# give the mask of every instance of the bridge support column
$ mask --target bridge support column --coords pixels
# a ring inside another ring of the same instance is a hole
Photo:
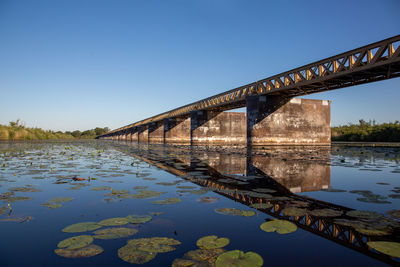
[[[184,118],[180,117],[176,117],[174,118],[170,118],[164,119],[164,137],[165,143],[179,144],[190,145],[191,141],[191,127],[190,118],[186,117]]]
[[[162,121],[157,121],[159,122],[150,123],[148,126],[148,137],[149,143],[156,143],[160,144],[164,143],[164,122]]]
[[[149,139],[148,138],[148,125],[142,125],[144,126],[139,126],[138,129],[138,142],[141,143],[148,143]]]
[[[246,145],[246,119],[244,113],[236,112],[224,112],[201,110],[203,111],[197,111],[191,112],[191,139],[193,145]]]
[[[139,142],[139,136],[137,128],[133,128],[135,129],[131,129],[131,141],[134,142]]]
[[[247,145],[275,145],[294,144],[303,145],[307,144],[322,145],[329,145],[331,140],[330,137],[330,105],[329,101],[294,98],[290,99],[279,96],[250,96],[246,98],[247,118]]]

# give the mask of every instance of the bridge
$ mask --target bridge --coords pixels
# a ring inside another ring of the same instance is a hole
[[[285,144],[330,144],[330,101],[302,99],[295,97],[393,78],[400,76],[400,34],[393,37],[377,42],[337,55],[285,72],[221,93],[111,131],[99,137],[100,139],[123,140],[150,143],[205,144],[229,144],[252,145]],[[246,113],[224,111],[246,107]]]
[[[347,216],[346,212],[353,210],[343,206],[293,193],[290,189],[298,187],[298,182],[292,179],[283,187],[281,177],[267,175],[264,170],[255,166],[264,166],[264,157],[259,157],[248,151],[243,155],[224,154],[231,159],[244,159],[245,165],[238,168],[238,161],[224,161],[221,171],[216,169],[219,164],[215,164],[212,152],[201,152],[197,150],[187,149],[180,150],[175,147],[155,146],[145,148],[131,142],[121,142],[120,150],[139,160],[150,164],[214,192],[221,196],[243,204],[252,208],[252,204],[259,203],[272,204],[267,208],[257,208],[260,212],[275,218],[293,222],[299,228],[363,254],[394,266],[400,266],[399,260],[369,248],[367,241],[384,241],[399,242],[398,230],[400,229],[397,221],[393,234],[380,236],[361,232],[351,226],[337,223],[338,220],[357,221],[357,219]],[[310,166],[314,171],[309,173],[308,177],[300,177],[303,183],[308,180],[311,184],[319,184],[317,176],[326,176],[321,184],[314,188],[309,188],[305,191],[319,190],[330,184],[330,166],[319,161],[311,162],[307,160],[302,163]],[[293,207],[293,203],[301,203],[303,208],[314,210],[329,209],[343,213],[333,216],[326,216],[309,213],[298,216],[285,215],[284,208]],[[273,164],[275,169],[291,171],[298,162],[280,160],[280,165]],[[271,191],[267,194],[252,194],[252,190],[262,188]],[[225,174],[232,166],[235,171],[244,175],[237,175]],[[318,165],[329,168],[329,172],[315,171]],[[328,158],[330,153],[328,148],[325,153]],[[220,157],[225,153],[214,153]],[[304,168],[298,171],[304,175]],[[271,169],[270,165],[266,170]]]

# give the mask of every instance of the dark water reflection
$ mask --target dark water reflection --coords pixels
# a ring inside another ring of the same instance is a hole
[[[205,235],[216,235],[231,239],[227,250],[237,249],[256,252],[264,258],[264,265],[310,266],[399,265],[399,259],[391,257],[369,248],[366,242],[376,240],[400,242],[398,223],[395,218],[388,218],[392,223],[391,233],[383,236],[374,236],[359,232],[352,227],[338,224],[337,220],[355,220],[345,214],[354,209],[374,211],[383,213],[400,207],[400,199],[393,197],[395,188],[400,186],[399,150],[395,148],[306,147],[250,149],[157,146],[118,142],[101,142],[25,144],[1,143],[0,149],[4,152],[0,162],[1,170],[0,193],[8,192],[10,188],[30,184],[42,191],[14,194],[33,197],[33,200],[11,203],[15,217],[33,218],[22,222],[0,222],[3,237],[0,242],[3,253],[0,262],[1,266],[108,265],[129,265],[117,257],[117,250],[133,238],[161,236],[174,238],[183,243],[174,251],[160,254],[144,266],[170,266],[175,258],[181,258],[186,252],[196,249],[196,240]],[[139,233],[132,237],[112,240],[95,240],[95,244],[104,248],[104,253],[91,258],[68,259],[57,256],[53,251],[60,240],[73,236],[60,231],[64,227],[77,222],[95,221],[132,214],[149,214],[149,212],[163,212],[148,223],[138,226]],[[166,193],[154,199],[126,199],[114,196],[106,197],[103,190],[98,192],[89,189],[101,186],[109,186],[116,190],[131,190],[136,186],[146,186],[152,190]],[[297,224],[297,232],[285,235],[260,231],[260,224],[275,218],[287,220]],[[288,216],[283,211],[286,207],[306,207],[310,211],[329,209],[338,214],[334,216],[321,216],[312,212],[299,216]],[[352,190],[367,190],[384,197],[390,203],[380,204],[358,201],[359,195],[348,192]],[[256,211],[256,215],[251,217],[220,215],[213,210],[221,208],[233,208]],[[61,208],[50,210],[41,206],[45,201],[58,196],[75,198],[69,203],[64,203]],[[180,203],[162,206],[151,204],[155,200],[165,199],[169,197],[177,197],[183,199]],[[201,203],[201,197],[218,198],[215,203]],[[252,208],[255,203],[272,204],[269,208]],[[74,176],[86,178],[80,185],[70,179]],[[185,186],[195,186],[195,189],[185,189]],[[338,189],[346,192],[328,192]],[[88,181],[89,176],[98,178]],[[8,218],[5,213],[0,219]]]

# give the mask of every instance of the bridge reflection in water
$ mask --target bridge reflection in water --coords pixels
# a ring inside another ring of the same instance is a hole
[[[247,150],[246,154],[239,150],[226,152],[222,151],[205,151],[197,148],[147,145],[141,146],[131,142],[116,142],[117,147],[122,144],[123,151],[138,159],[145,162],[211,190],[220,195],[249,206],[255,203],[263,203],[272,204],[271,208],[257,210],[273,217],[290,221],[295,223],[297,227],[374,258],[392,265],[400,265],[398,260],[369,248],[366,242],[373,241],[392,241],[399,242],[398,227],[395,234],[384,236],[371,236],[358,232],[353,227],[334,223],[338,219],[352,219],[345,214],[350,208],[296,194],[295,193],[321,190],[330,188],[330,148],[320,148],[312,153],[310,148],[303,150],[299,148],[296,152],[291,151],[285,154],[284,148],[278,148],[262,153]],[[287,216],[282,211],[285,207],[289,207],[295,201],[306,204],[310,209],[328,209],[343,212],[340,216],[323,217],[310,214],[302,216]],[[273,198],[266,198],[259,194],[252,194],[250,190],[259,188],[273,190]],[[126,146],[131,147],[127,153]]]

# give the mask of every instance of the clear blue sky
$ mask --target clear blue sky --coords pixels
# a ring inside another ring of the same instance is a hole
[[[219,0],[140,1],[30,0],[0,0],[0,124],[8,124],[10,120],[22,119],[27,125],[56,130],[86,129],[107,126],[113,129],[245,84],[355,48],[396,35],[400,33],[400,0],[291,1]],[[332,101],[332,125],[345,124],[363,119],[374,119],[379,122],[400,120],[400,78],[312,95],[307,98],[327,99]]]

